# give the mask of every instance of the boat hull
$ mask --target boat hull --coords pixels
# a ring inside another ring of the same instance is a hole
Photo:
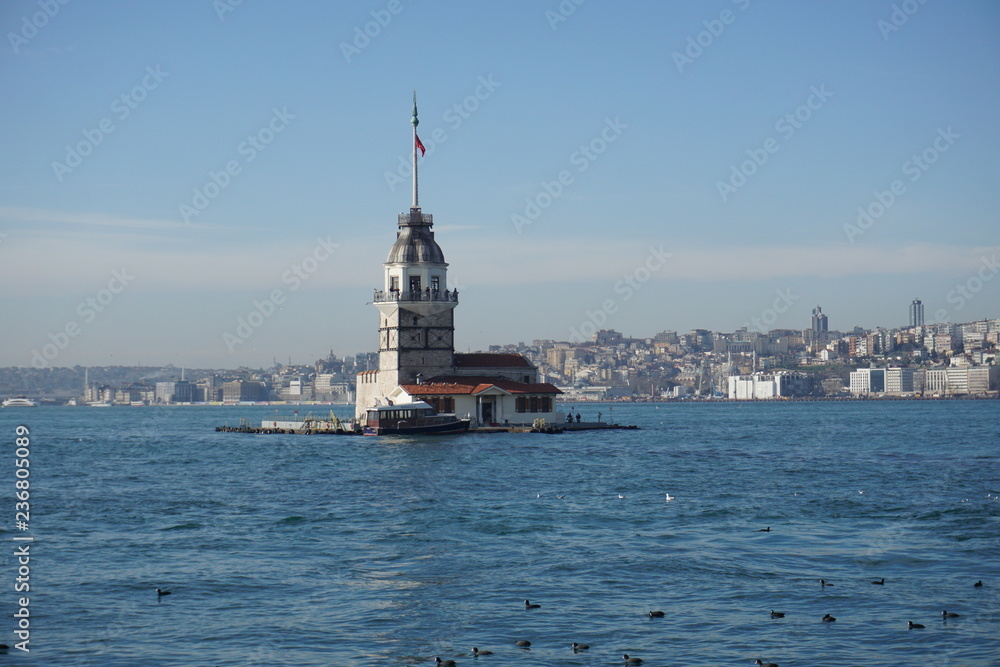
[[[363,435],[442,435],[457,434],[467,432],[471,421],[463,419],[440,423],[408,426],[404,425],[388,426],[364,426]]]

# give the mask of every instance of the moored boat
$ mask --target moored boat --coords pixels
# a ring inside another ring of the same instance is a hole
[[[439,435],[461,433],[468,431],[470,423],[469,419],[460,419],[453,414],[439,414],[424,400],[410,403],[379,406],[366,410],[366,420],[363,430],[364,435]]]

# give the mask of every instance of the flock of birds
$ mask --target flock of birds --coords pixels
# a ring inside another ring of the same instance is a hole
[[[622,659],[624,665],[637,666],[643,664],[644,659],[624,653]],[[434,660],[437,667],[457,667],[457,661],[450,659],[443,659],[439,656],[435,656]],[[493,655],[491,650],[482,650],[474,646],[471,650],[472,658],[478,658]],[[590,649],[590,645],[572,642],[571,648],[574,653],[579,653]],[[540,609],[542,605],[524,599],[524,610],[531,610]],[[770,662],[764,662],[758,658],[754,664],[760,667],[780,667],[778,663]],[[531,641],[522,639],[514,642],[515,647],[526,649],[531,646]],[[663,618],[667,615],[661,610],[652,610],[647,613],[650,618]],[[959,614],[942,610],[942,620],[960,618]],[[155,588],[157,598],[159,602],[164,596],[171,595],[172,591]],[[786,614],[772,609],[769,614],[772,619],[784,618]],[[908,629],[926,629],[925,625],[908,621],[907,625]],[[821,618],[822,622],[832,623],[838,620],[828,613]],[[819,581],[821,588],[832,587],[833,584],[821,578]],[[874,585],[885,585],[885,577],[869,582]],[[980,579],[973,585],[976,589],[983,587],[983,583]],[[771,532],[771,526],[757,530],[756,532]],[[670,502],[674,497],[667,493],[665,502]],[[618,499],[625,499],[624,495],[618,493]],[[0,651],[8,647],[0,643]]]
[[[645,663],[642,658],[623,653],[621,659],[624,665],[636,666]],[[439,656],[435,656],[434,660],[437,667],[457,667],[457,661],[450,659],[443,659]],[[473,658],[492,655],[492,651],[472,647],[471,654]],[[573,642],[570,647],[574,653],[579,653],[590,649],[590,645]],[[542,605],[524,599],[524,610],[531,610],[540,609]],[[514,642],[515,647],[527,649],[532,645],[529,640],[521,639]],[[650,618],[664,618],[667,614],[661,610],[652,610],[647,613]],[[779,663],[765,662],[758,658],[754,664],[760,667],[779,667]],[[960,618],[959,614],[942,610],[942,620]],[[784,618],[786,614],[772,609],[769,614],[772,619]],[[907,629],[925,629],[925,625],[908,621]],[[828,613],[821,618],[821,622],[832,623],[838,619]],[[832,587],[833,583],[820,579],[819,581],[821,588]],[[870,582],[870,584],[884,586],[885,581],[884,577]],[[981,580],[972,585],[976,588],[984,587]],[[769,526],[756,532],[770,532]]]

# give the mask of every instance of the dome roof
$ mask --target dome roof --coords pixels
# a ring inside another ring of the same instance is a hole
[[[416,214],[400,214],[400,229],[395,242],[389,252],[386,263],[423,263],[446,264],[442,250],[435,240],[433,231],[431,231],[431,215],[419,215],[419,208]]]

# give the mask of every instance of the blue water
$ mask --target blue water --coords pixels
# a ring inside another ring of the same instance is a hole
[[[433,665],[436,654],[464,665],[621,665],[623,652],[645,659],[645,665],[751,665],[755,659],[795,665],[1000,665],[1000,402],[958,401],[582,406],[584,417],[639,424],[640,431],[483,435],[412,439],[215,433],[214,426],[273,414],[273,407],[46,408],[0,410],[0,430],[8,452],[0,469],[0,485],[10,497],[0,539],[6,542],[0,641],[14,646],[14,537],[31,535],[30,654],[11,648],[0,660],[9,664],[90,665]],[[18,422],[31,427],[31,524],[27,533],[13,528],[13,436]],[[573,654],[572,641],[591,645],[587,653]],[[471,646],[494,652],[474,660]],[[518,638],[532,641],[530,650],[513,646]],[[962,615],[944,623],[943,609]],[[174,592],[158,601],[157,586]],[[525,611],[526,597],[542,608]],[[927,628],[908,631],[911,619]]]

